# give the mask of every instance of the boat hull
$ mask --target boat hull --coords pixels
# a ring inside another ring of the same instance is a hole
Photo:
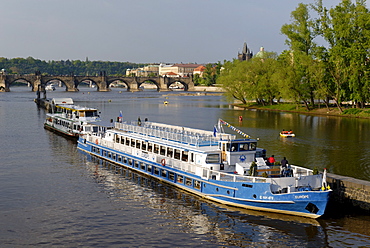
[[[270,189],[270,183],[256,182],[240,182],[224,181],[202,178],[170,166],[152,161],[142,157],[120,151],[92,142],[81,137],[78,141],[78,149],[86,153],[118,165],[149,176],[212,201],[228,205],[247,209],[293,215],[311,218],[318,218],[324,214],[329,197],[330,191],[309,191],[295,192],[287,194],[273,194]]]
[[[66,137],[75,141],[77,141],[79,137],[79,135],[75,133],[69,132],[65,130],[63,130],[53,126],[46,123],[44,124],[44,128],[48,130],[58,134],[62,136]]]

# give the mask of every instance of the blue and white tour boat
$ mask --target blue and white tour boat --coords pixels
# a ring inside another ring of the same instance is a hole
[[[96,124],[101,121],[99,115],[98,110],[95,108],[84,107],[76,105],[74,105],[72,100],[64,99],[52,99],[52,106],[51,108],[53,113],[47,113],[46,118],[44,122],[44,128],[55,132],[68,137],[76,139],[83,134],[99,131],[99,126]]]
[[[89,154],[113,163],[136,171],[210,200],[224,204],[242,208],[286,214],[312,218],[317,218],[323,215],[327,206],[331,190],[326,186],[326,171],[321,174],[314,174],[313,170],[289,164],[289,173],[283,173],[281,166],[265,165],[266,151],[257,147],[257,140],[250,138],[239,130],[233,130],[247,137],[239,138],[234,135],[222,132],[222,124],[230,126],[227,122],[220,120],[218,128],[214,127],[214,131],[208,131],[185,127],[152,122],[115,122],[114,128],[79,135],[78,149]]]

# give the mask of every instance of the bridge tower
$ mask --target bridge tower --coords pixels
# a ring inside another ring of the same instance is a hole
[[[6,72],[3,68],[0,73],[0,92],[7,92],[11,91],[9,90],[9,86],[7,84],[6,76]]]

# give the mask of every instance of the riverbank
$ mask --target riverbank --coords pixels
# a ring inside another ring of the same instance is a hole
[[[309,111],[308,112],[304,106],[298,106],[295,104],[290,104],[282,103],[274,105],[262,106],[253,104],[247,105],[238,103],[233,104],[233,106],[244,109],[256,109],[269,111],[273,111],[288,112],[305,114],[310,115],[333,116],[343,117],[360,118],[370,119],[370,109],[368,108],[362,109],[343,107],[343,112],[341,113],[338,108],[334,107],[327,108],[323,106],[319,106],[316,108]]]

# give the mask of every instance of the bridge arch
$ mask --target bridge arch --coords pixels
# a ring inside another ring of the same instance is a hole
[[[160,91],[160,87],[159,83],[155,80],[149,79],[147,79],[141,82],[138,82],[138,85],[137,86],[139,90],[144,90],[147,83],[147,85],[153,85],[155,86],[148,86],[147,89],[152,88],[152,87],[157,89],[156,90],[156,91]]]
[[[79,86],[87,85],[89,89],[90,88],[96,88],[96,91],[99,91],[100,88],[98,83],[93,79],[89,77],[85,78],[81,78],[77,81],[76,79],[76,88],[81,89],[81,87]]]
[[[33,86],[32,82],[28,80],[25,78],[19,77],[21,78],[17,78],[9,82],[8,88],[9,86],[10,88],[10,86],[15,84],[17,82],[21,82],[23,84],[27,84],[29,86],[33,87]]]
[[[170,90],[180,90],[187,91],[188,89],[188,85],[184,82],[180,80],[174,80],[171,82],[167,83],[167,89]]]
[[[49,80],[45,80],[44,85],[44,87],[48,87],[46,86],[53,84],[55,82],[59,82],[58,85],[60,85],[60,84],[65,87],[66,91],[67,90],[67,86],[65,82],[63,80],[59,79],[47,79]]]
[[[126,88],[127,91],[130,91],[131,87],[130,88],[130,83],[125,80],[122,78],[116,77],[118,78],[111,78],[108,80],[107,81],[107,88],[111,88],[113,86],[111,85],[115,83],[115,82],[121,85],[122,85],[126,86],[121,88]]]

